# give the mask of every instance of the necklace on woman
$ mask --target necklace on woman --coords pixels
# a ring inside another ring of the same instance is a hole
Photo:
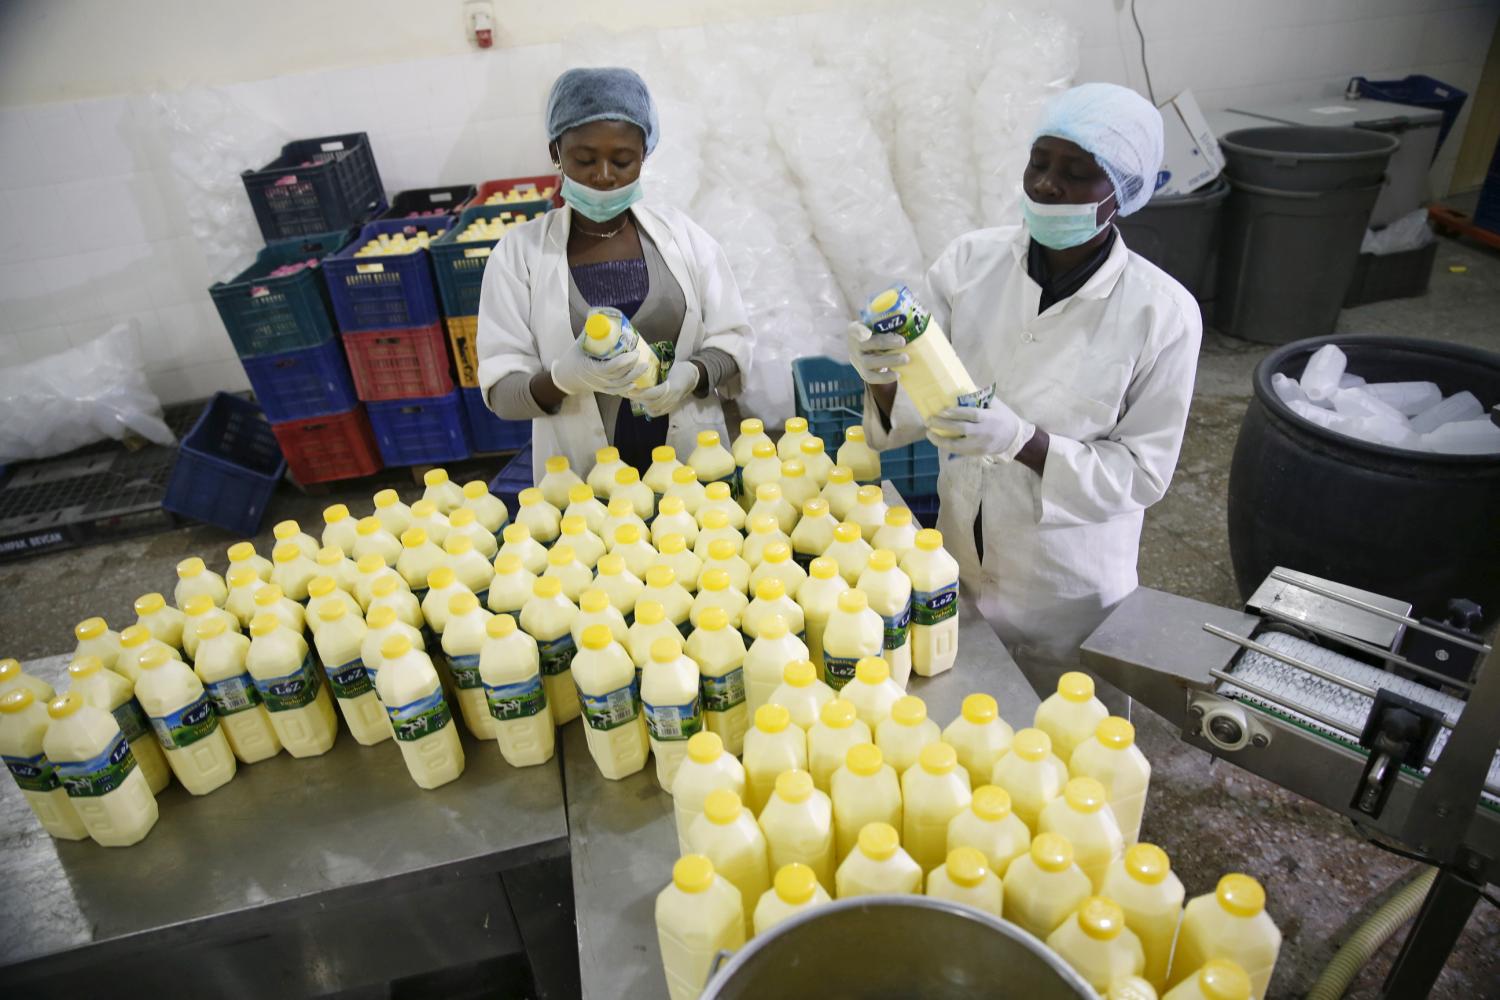
[[[629,221],[628,215],[625,220],[619,226],[612,230],[607,232],[594,232],[580,226],[575,226],[576,231],[587,237],[603,240],[616,236],[623,231]]]

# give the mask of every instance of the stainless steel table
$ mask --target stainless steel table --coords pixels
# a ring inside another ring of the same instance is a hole
[[[10,995],[95,995],[128,982],[133,994],[156,988],[200,995],[295,995],[381,989],[385,983],[490,963],[500,956],[531,952],[540,993],[567,996],[577,991],[572,964],[568,830],[559,764],[517,769],[504,763],[494,745],[465,738],[467,768],[460,780],[428,792],[411,782],[394,743],[362,748],[343,730],[331,752],[313,759],[277,758],[241,768],[231,782],[197,802],[176,783],[159,798],[161,819],[143,843],[122,850],[54,840],[42,832],[11,781],[1,783],[0,905],[9,931],[0,937],[0,985]],[[29,663],[27,670],[61,687],[65,656]]]
[[[654,764],[620,782],[607,781],[599,773],[588,752],[581,723],[572,723],[564,729],[562,743],[583,996],[591,998],[643,998],[667,996],[654,923],[654,897],[669,881],[671,868],[678,856],[671,797],[656,784]],[[1030,725],[1039,701],[1007,650],[969,600],[961,603],[959,657],[954,669],[931,679],[913,676],[908,692],[924,698],[931,717],[943,727],[959,714],[962,699],[972,692],[987,692],[997,699],[1002,717],[1015,728]]]

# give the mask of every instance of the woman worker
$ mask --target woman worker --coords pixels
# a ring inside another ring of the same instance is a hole
[[[1137,584],[1137,556],[1144,509],[1164,496],[1177,460],[1195,377],[1202,322],[1195,301],[1175,280],[1126,247],[1112,220],[1141,208],[1151,196],[1163,154],[1163,125],[1157,109],[1133,91],[1109,84],[1085,84],[1060,95],[1045,113],[1022,177],[1024,224],[977,231],[957,239],[930,268],[925,304],[949,336],[977,386],[993,388],[993,397],[984,408],[950,408],[925,427],[910,400],[896,388],[896,373],[906,361],[901,336],[850,327],[850,357],[868,385],[865,422],[872,446],[889,449],[927,436],[942,452],[940,528],[961,569],[961,583],[1039,687],[1056,666],[1074,663],[1079,644]]]
[[[641,204],[641,167],[657,145],[657,111],[644,81],[629,68],[569,69],[552,86],[546,112],[550,156],[562,173],[563,208],[511,229],[493,250],[483,276],[477,332],[478,379],[489,405],[502,419],[533,420],[533,466],[538,479],[549,456],[565,455],[581,476],[593,466],[596,451],[610,444],[619,448],[623,461],[644,471],[656,446],[670,443],[685,462],[700,430],[716,430],[728,441],[720,398],[732,398],[749,368],[753,338],[737,286],[721,247],[680,211]],[[578,340],[590,307],[617,307],[662,357],[676,357],[663,383],[641,391],[630,387],[644,371],[634,354],[601,361],[584,353]],[[634,416],[627,398],[642,403],[647,417]]]

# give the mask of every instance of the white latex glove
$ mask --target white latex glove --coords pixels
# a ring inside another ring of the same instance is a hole
[[[666,380],[648,389],[636,391],[632,395],[633,400],[641,405],[647,415],[654,418],[663,416],[673,411],[697,389],[701,378],[698,366],[688,361],[673,363],[668,372]]]
[[[553,382],[561,391],[570,396],[588,392],[622,395],[631,388],[633,382],[644,374],[649,366],[635,353],[627,353],[605,360],[595,358],[583,350],[579,339],[561,356],[552,363],[550,371]]]
[[[904,352],[906,341],[901,335],[895,333],[876,335],[869,328],[858,322],[854,322],[848,327],[846,337],[850,360],[864,382],[875,385],[896,383],[898,377],[897,370],[908,362],[909,358]]]
[[[984,409],[961,407],[948,408],[928,421],[928,440],[941,450],[964,456],[995,456],[1011,461],[1035,433],[1035,426],[1021,418],[1002,401],[995,399]],[[958,436],[948,437],[936,432],[945,432]]]

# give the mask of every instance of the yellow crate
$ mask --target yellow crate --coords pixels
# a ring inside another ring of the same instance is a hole
[[[478,388],[476,343],[477,335],[477,316],[459,316],[446,319],[447,328],[460,385],[467,388]]]

